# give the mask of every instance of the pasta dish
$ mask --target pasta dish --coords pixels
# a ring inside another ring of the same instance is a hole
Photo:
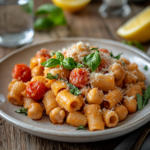
[[[114,56],[112,52],[104,48],[99,48],[95,46],[90,46],[81,42],[72,45],[71,47],[56,51],[50,50],[44,48],[38,51],[35,56],[30,59],[30,68],[25,64],[16,64],[13,69],[12,74],[12,80],[8,86],[9,93],[8,94],[8,101],[15,105],[22,106],[24,107],[16,111],[18,113],[22,113],[26,115],[30,118],[36,120],[42,119],[43,114],[49,116],[50,120],[53,124],[61,124],[65,122],[80,129],[88,129],[90,131],[103,130],[106,128],[111,128],[117,126],[118,123],[126,119],[128,115],[134,113],[138,110],[142,110],[147,103],[150,96],[150,86],[146,88],[144,84],[146,77],[138,68],[137,63],[131,63],[128,59],[121,57],[121,54]]]

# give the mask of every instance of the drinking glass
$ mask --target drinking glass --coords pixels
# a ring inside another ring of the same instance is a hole
[[[31,42],[33,38],[34,33],[33,26],[33,0],[0,0],[0,45],[7,47],[13,47],[25,44]]]
[[[129,15],[131,11],[131,10],[128,4],[127,5],[128,0],[103,0],[103,2],[101,6],[99,8],[99,10],[98,10],[102,17],[106,18],[107,17],[112,17],[116,16],[125,17]]]

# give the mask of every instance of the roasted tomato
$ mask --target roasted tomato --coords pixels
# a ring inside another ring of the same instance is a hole
[[[102,58],[101,57],[101,62],[98,68],[99,71],[103,70],[101,69],[104,68],[108,68],[110,64],[106,59]]]
[[[81,88],[87,85],[89,80],[89,71],[88,73],[87,69],[80,68],[76,68],[72,70],[70,74],[69,81],[70,83],[79,88]]]
[[[110,55],[110,52],[106,49],[98,49],[99,51],[107,54]]]
[[[31,98],[35,100],[37,100],[37,101],[42,99],[47,90],[47,89],[44,83],[43,83],[39,81],[32,81],[28,83],[26,89],[26,91],[27,97]]]
[[[44,49],[43,49],[39,51],[38,51],[35,57],[37,58],[44,57],[46,60],[50,58],[51,57],[48,50]]]
[[[23,64],[18,64],[14,66],[12,73],[12,77],[15,79],[25,82],[29,81],[31,78],[31,70],[27,65]]]

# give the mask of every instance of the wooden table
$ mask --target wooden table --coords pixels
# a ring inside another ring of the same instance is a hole
[[[65,11],[65,15],[67,20],[67,26],[57,27],[50,31],[46,32],[35,32],[33,43],[37,43],[40,41],[65,37],[91,37],[109,39],[118,41],[122,41],[123,39],[119,37],[116,33],[117,28],[125,22],[130,18],[145,8],[150,2],[143,5],[136,5],[130,4],[132,12],[127,18],[107,18],[105,19],[100,16],[97,11],[99,6],[100,6],[101,2],[93,2],[88,5],[81,13],[71,14]],[[14,127],[5,121],[0,117],[0,150],[80,150],[91,150],[89,149],[96,150],[111,150],[115,148],[122,140],[126,138],[126,135],[124,136],[109,140],[97,142],[89,143],[73,143],[59,142],[45,139],[29,134]],[[8,48],[0,47],[0,58],[2,58],[11,52],[12,52],[17,48]],[[42,0],[40,1],[35,1],[35,8],[36,8],[43,3],[47,3],[51,0]],[[150,42],[146,42],[144,46],[146,50],[150,46]]]

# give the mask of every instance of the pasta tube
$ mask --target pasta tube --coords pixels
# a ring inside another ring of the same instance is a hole
[[[102,111],[103,120],[104,120],[106,127],[113,127],[117,126],[117,125],[119,121],[117,113],[114,111],[109,110],[104,108]]]
[[[87,119],[85,115],[80,112],[76,111],[74,112],[70,112],[67,117],[66,120],[67,123],[73,126],[77,126],[76,127],[83,125],[84,127],[87,123]]]
[[[92,76],[94,75],[90,76],[90,83],[91,83],[93,87],[97,87],[99,89],[104,91],[105,92],[109,91],[110,90],[114,89],[115,83],[114,76],[110,75],[104,75],[96,73],[96,75]]]
[[[102,118],[101,110],[99,105],[95,104],[90,104],[92,105],[88,105],[84,107],[84,110],[87,117],[88,121],[89,130],[92,131],[100,130],[104,130],[105,126],[104,122]]]
[[[50,111],[55,108],[59,106],[58,105],[56,101],[56,98],[52,91],[47,91],[49,92],[46,92],[42,101],[42,102],[44,105],[46,112],[47,115],[49,115]]]
[[[123,97],[123,96],[122,92],[118,89],[115,89],[111,91],[106,95],[105,95],[104,99],[108,102],[108,106],[106,106],[106,108],[111,109],[117,105],[118,103],[122,101]]]
[[[23,104],[23,102],[21,92],[22,92],[26,89],[26,85],[22,82],[15,82],[12,87],[7,97],[10,102],[15,105],[19,105],[22,106]]]
[[[80,99],[76,96],[75,96],[72,94],[67,90],[63,90],[59,92],[56,97],[56,101],[58,102],[59,106],[63,108],[67,111],[70,112],[80,110],[80,109],[82,105],[82,103]]]
[[[66,82],[61,80],[58,80],[56,81],[51,84],[51,88],[55,96],[62,90],[65,89],[67,89],[68,86]]]

